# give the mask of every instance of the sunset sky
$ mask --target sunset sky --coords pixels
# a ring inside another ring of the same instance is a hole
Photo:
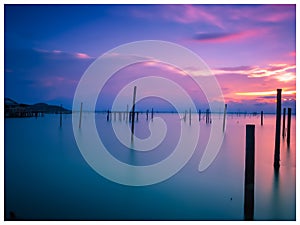
[[[296,22],[295,5],[5,5],[5,78],[5,96],[13,99],[18,102],[29,103],[45,102],[51,104],[61,104],[70,109],[77,84],[84,72],[95,59],[111,49],[125,43],[142,40],[160,40],[173,42],[181,45],[191,50],[197,54],[205,61],[219,81],[225,100],[230,110],[275,112],[275,97],[277,88],[283,88],[283,106],[295,107],[296,96]],[[170,71],[167,67],[151,65],[137,65],[135,71],[140,68],[136,74],[162,74],[186,85],[186,89],[192,89],[178,72]],[[117,83],[111,82],[109,87],[103,95],[104,100],[98,102],[98,110],[105,109],[110,105],[113,98],[113,93],[118,91],[120,83],[128,81],[125,75],[119,76],[115,79]],[[130,68],[119,72],[125,74]],[[197,97],[193,96],[195,102],[200,101]]]

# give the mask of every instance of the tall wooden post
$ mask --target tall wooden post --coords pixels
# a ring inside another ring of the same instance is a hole
[[[83,103],[81,102],[80,108],[80,112],[79,125],[79,130],[81,128],[82,114],[82,109]]]
[[[263,111],[261,111],[261,126],[263,126]]]
[[[283,111],[283,121],[282,134],[283,139],[285,136],[285,122],[286,112],[286,108],[284,108]]]
[[[244,219],[247,220],[253,220],[254,210],[254,184],[255,178],[254,180],[255,170],[255,125],[251,125],[247,124],[246,127],[246,148],[245,169],[245,173],[244,194]]]
[[[133,141],[134,130],[135,116],[135,107],[136,95],[136,91],[137,87],[135,85],[134,87],[133,98],[132,111],[131,124],[132,122],[131,130],[132,134],[131,132],[131,140]]]
[[[226,103],[224,109],[223,122],[223,134],[225,130],[226,113],[227,113],[227,105]]]
[[[148,122],[148,116],[149,110],[147,110],[146,113],[146,119]]]
[[[291,122],[291,108],[288,108],[288,114],[287,129],[287,145],[289,148],[290,144],[290,136]]]
[[[275,169],[279,169],[280,165],[279,160],[280,162],[280,134],[281,116],[281,95],[282,89],[277,89],[277,100],[276,117],[276,127],[275,140],[275,144],[274,161],[274,167]]]

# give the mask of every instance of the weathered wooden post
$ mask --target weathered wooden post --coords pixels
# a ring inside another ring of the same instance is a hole
[[[81,102],[80,108],[80,112],[79,125],[79,130],[81,128],[82,114],[82,109],[83,103]]]
[[[119,121],[122,121],[122,117],[121,112],[118,112],[119,116]]]
[[[250,124],[246,124],[246,147],[245,168],[245,172],[244,193],[244,219],[247,220],[253,220],[254,210],[254,189],[255,161],[255,125]]]
[[[149,110],[147,110],[146,113],[146,119],[148,122],[148,116]]]
[[[223,122],[223,134],[225,130],[226,113],[227,113],[227,105],[226,103],[224,109]]]
[[[287,129],[287,145],[289,148],[290,144],[290,136],[291,122],[291,108],[288,108],[288,114]]]
[[[139,112],[136,112],[136,120],[138,123]]]
[[[186,115],[187,111],[185,109],[184,118],[184,122],[186,122]]]
[[[127,103],[126,114],[126,124],[128,121],[128,115],[129,117],[128,112],[128,105]]]
[[[263,126],[263,111],[261,111],[261,126]]]
[[[107,121],[109,121],[110,112],[111,111],[107,110]]]
[[[152,107],[151,115],[151,119],[153,122],[153,116],[154,114],[153,109]]]
[[[201,110],[199,108],[198,113],[199,117],[199,121],[201,121]]]
[[[62,105],[61,103],[60,110],[60,127],[62,127]]]
[[[283,111],[283,121],[282,134],[283,139],[285,136],[285,122],[286,112],[286,108],[284,108]]]
[[[116,121],[116,112],[112,112],[114,113],[114,121]]]
[[[131,132],[131,141],[133,141],[134,130],[135,114],[135,107],[136,95],[136,91],[137,87],[135,85],[134,87],[133,98],[132,111],[131,124],[132,122],[131,130],[132,134]]]
[[[274,167],[275,169],[279,169],[280,165],[279,160],[280,162],[280,135],[281,111],[281,95],[282,89],[277,89],[277,100],[276,117],[276,127],[275,140],[275,144],[274,161]]]
[[[206,113],[206,125],[208,122],[209,110],[207,108]]]
[[[191,107],[189,110],[189,124],[191,127]]]

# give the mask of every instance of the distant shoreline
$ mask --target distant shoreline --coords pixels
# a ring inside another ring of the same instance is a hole
[[[42,116],[45,114],[70,114],[73,112],[61,106],[53,105],[51,105],[44,103],[29,104],[19,103],[9,98],[5,98],[4,105],[4,114],[5,118],[9,118],[30,117],[37,117]]]

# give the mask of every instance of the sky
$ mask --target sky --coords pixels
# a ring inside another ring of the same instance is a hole
[[[205,62],[219,82],[225,101],[228,105],[228,111],[252,112],[256,111],[275,112],[276,94],[276,89],[283,88],[283,107],[292,107],[295,111],[296,90],[296,5],[5,5],[4,25],[5,71],[4,79],[5,91],[5,96],[18,102],[31,104],[39,102],[45,102],[49,104],[62,104],[67,108],[71,109],[75,91],[79,81],[89,66],[100,56],[106,52],[120,45],[141,40],[159,40],[173,42],[193,51]],[[162,63],[151,62],[132,65],[117,72],[109,81],[99,95],[97,103],[97,110],[104,110],[110,107],[118,92],[129,82],[135,79],[152,75],[165,77],[174,81],[185,89],[192,97],[197,107],[205,107],[206,100],[202,90],[196,90],[188,76],[183,75],[181,71]],[[139,109],[144,110],[151,104],[160,109],[171,109],[163,105],[163,101],[156,99],[147,99],[137,104]],[[132,96],[128,96],[128,101],[132,101]]]

